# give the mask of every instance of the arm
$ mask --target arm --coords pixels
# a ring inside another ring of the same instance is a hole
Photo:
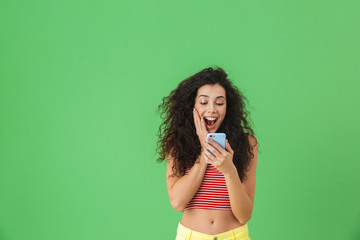
[[[180,178],[173,177],[169,177],[172,173],[171,169],[173,164],[172,158],[169,158],[167,170],[167,178],[168,192],[171,204],[173,208],[177,211],[182,212],[186,206],[191,200],[196,193],[201,184],[203,178],[206,171],[207,165],[204,159],[200,159],[200,162],[198,163],[195,162],[194,166],[189,170],[188,174],[183,176]]]
[[[225,179],[228,189],[231,207],[233,212],[235,216],[241,224],[244,224],[251,219],[252,214],[254,205],[255,186],[256,180],[256,170],[258,150],[258,144],[253,149],[254,157],[251,161],[249,171],[246,173],[247,177],[246,181],[242,182],[239,177],[235,165],[232,171],[225,175]]]
[[[252,214],[253,206],[253,202],[248,195],[245,189],[244,183],[241,182],[238,175],[237,169],[235,168],[233,173],[225,176],[225,180],[227,185],[230,200],[231,208],[235,216],[241,224],[245,224],[251,218]]]

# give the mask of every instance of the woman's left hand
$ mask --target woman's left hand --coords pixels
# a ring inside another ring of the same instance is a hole
[[[233,155],[234,153],[227,139],[226,138],[226,143],[225,150],[216,142],[213,139],[209,138],[207,139],[209,143],[205,142],[204,153],[205,151],[206,160],[209,162],[217,169],[225,175],[230,173],[236,168],[233,162]],[[210,152],[206,149],[207,147],[210,151]],[[215,156],[211,155],[214,154]]]

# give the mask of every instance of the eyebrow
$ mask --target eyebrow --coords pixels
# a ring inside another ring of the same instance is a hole
[[[200,96],[208,97],[209,99],[209,96],[205,95],[200,95],[198,98],[202,97]],[[224,96],[219,96],[214,99],[220,98],[224,98],[225,100]]]

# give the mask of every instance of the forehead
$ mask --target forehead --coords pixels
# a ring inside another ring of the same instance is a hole
[[[224,88],[220,85],[219,84],[211,85],[207,84],[202,86],[198,89],[197,96],[202,95],[206,95],[210,97],[210,98],[214,98],[219,96],[223,96],[226,97],[226,92]]]

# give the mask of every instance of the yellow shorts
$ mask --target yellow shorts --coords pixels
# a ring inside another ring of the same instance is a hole
[[[247,223],[244,225],[226,232],[221,233],[213,235],[211,235],[195,231],[184,226],[179,222],[177,230],[176,240],[251,240],[249,236]]]

